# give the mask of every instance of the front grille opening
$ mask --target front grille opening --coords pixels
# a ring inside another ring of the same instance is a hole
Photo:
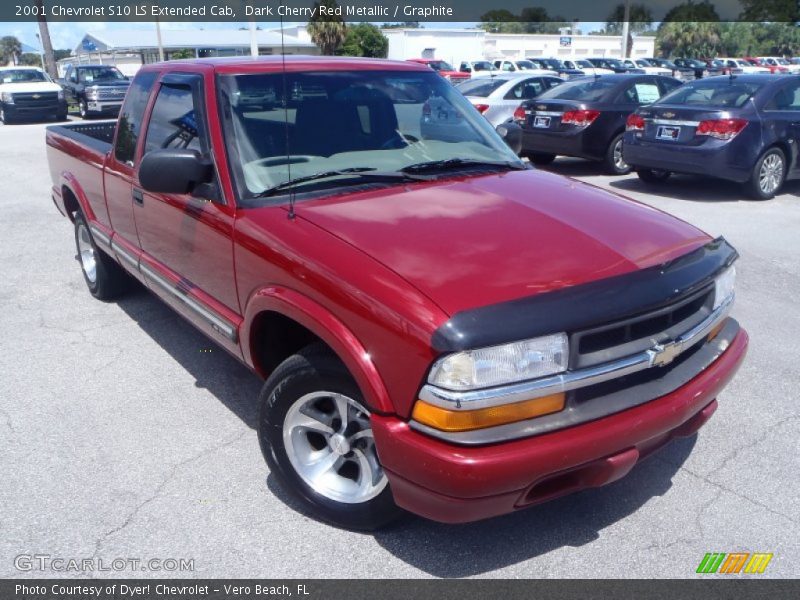
[[[578,334],[577,354],[589,354],[601,351],[628,343],[632,341],[655,337],[662,333],[674,325],[683,321],[696,314],[713,301],[713,287],[690,300],[665,311],[660,311],[656,314],[644,315],[630,319],[616,326],[611,326],[603,329]]]
[[[636,373],[582,388],[573,391],[571,399],[574,405],[590,401],[596,398],[616,393],[628,388],[652,382],[665,376],[673,370],[679,367],[704,346],[705,342],[703,341],[682,352],[673,362],[662,367],[652,367]]]

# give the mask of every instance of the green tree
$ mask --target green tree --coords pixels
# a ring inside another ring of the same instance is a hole
[[[719,23],[711,22],[667,22],[660,25],[657,35],[657,42],[661,52],[666,56],[693,57],[713,57],[717,55],[720,45],[720,34]]]
[[[636,34],[648,31],[652,28],[653,18],[650,10],[645,4],[633,4],[630,6],[629,19],[629,32]],[[618,4],[607,18],[605,28],[609,35],[621,35],[625,9],[624,4]]]
[[[754,34],[754,23],[732,22],[719,23],[720,40],[719,45],[719,53],[726,56],[749,56],[759,53],[758,47],[758,43]]]
[[[381,29],[396,29],[400,28],[411,29],[416,29],[420,28],[420,23],[417,21],[413,21],[409,22],[389,23],[384,23],[381,25]]]
[[[22,52],[22,46],[20,41],[14,36],[5,36],[0,39],[0,54],[2,57],[2,64],[5,65],[11,63],[16,65]]]
[[[388,40],[375,25],[368,23],[361,23],[347,28],[347,35],[341,48],[344,55],[361,57],[384,58],[388,55]]]
[[[332,11],[339,6],[335,0],[320,0],[314,3],[315,12],[315,16],[310,19],[308,24],[307,29],[312,41],[318,46],[323,55],[334,55],[346,38],[347,32],[347,28],[341,16],[332,15]],[[324,15],[320,15],[319,8],[322,6],[328,8],[328,14]]]
[[[697,3],[688,0],[687,2],[675,6],[666,13],[662,22],[662,26],[667,22],[692,22],[696,23],[703,22],[718,22],[720,18],[713,5],[707,0]]]
[[[775,22],[796,22],[800,21],[800,4],[795,0],[740,0],[743,10],[739,17],[741,21],[760,22],[766,21]]]

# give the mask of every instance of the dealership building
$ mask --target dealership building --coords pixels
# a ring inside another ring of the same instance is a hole
[[[497,34],[474,28],[398,28],[382,30],[389,41],[388,58],[398,60],[414,58],[439,58],[455,64],[465,60],[490,59],[516,59],[540,57],[571,58],[604,57],[621,57],[621,36],[571,34],[569,28],[562,34]],[[154,27],[150,29],[118,31],[87,32],[74,50],[72,56],[59,62],[59,70],[63,71],[68,63],[96,63],[117,64],[125,74],[135,73],[139,65],[159,61],[158,38]],[[206,30],[198,29],[174,30],[161,28],[162,45],[166,58],[250,55],[251,33],[248,29],[226,30]],[[265,29],[256,31],[256,41],[260,55],[280,54],[282,46],[287,54],[319,54],[319,50],[312,41],[305,25],[292,25],[283,29]],[[631,57],[646,57],[655,55],[655,38],[651,36],[634,36]]]

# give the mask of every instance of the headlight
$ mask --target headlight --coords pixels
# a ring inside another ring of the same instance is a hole
[[[714,309],[718,308],[720,306],[726,301],[734,296],[735,286],[736,271],[734,266],[732,266],[715,279],[715,286]]]
[[[86,92],[87,98],[92,99],[96,99],[98,96],[98,89],[94,88],[91,88],[86,90]]]
[[[512,343],[451,354],[439,360],[434,364],[428,379],[429,384],[450,390],[459,391],[490,387],[522,381],[559,373],[566,370],[568,361],[568,341],[565,333],[550,335]]]
[[[57,93],[58,96],[58,100],[64,100],[65,98],[65,94],[63,89],[59,89]]]
[[[9,92],[2,92],[2,94],[0,94],[0,98],[4,103],[9,104],[14,104],[13,94]]]

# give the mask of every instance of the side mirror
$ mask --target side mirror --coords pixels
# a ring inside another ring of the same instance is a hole
[[[523,134],[522,128],[515,121],[510,121],[500,124],[496,129],[496,131],[505,142],[512,150],[515,154],[519,155],[522,150]]]
[[[155,193],[189,194],[199,185],[212,182],[213,172],[212,164],[207,160],[203,159],[196,150],[180,149],[160,149],[147,153],[139,166],[139,181],[144,190]]]

